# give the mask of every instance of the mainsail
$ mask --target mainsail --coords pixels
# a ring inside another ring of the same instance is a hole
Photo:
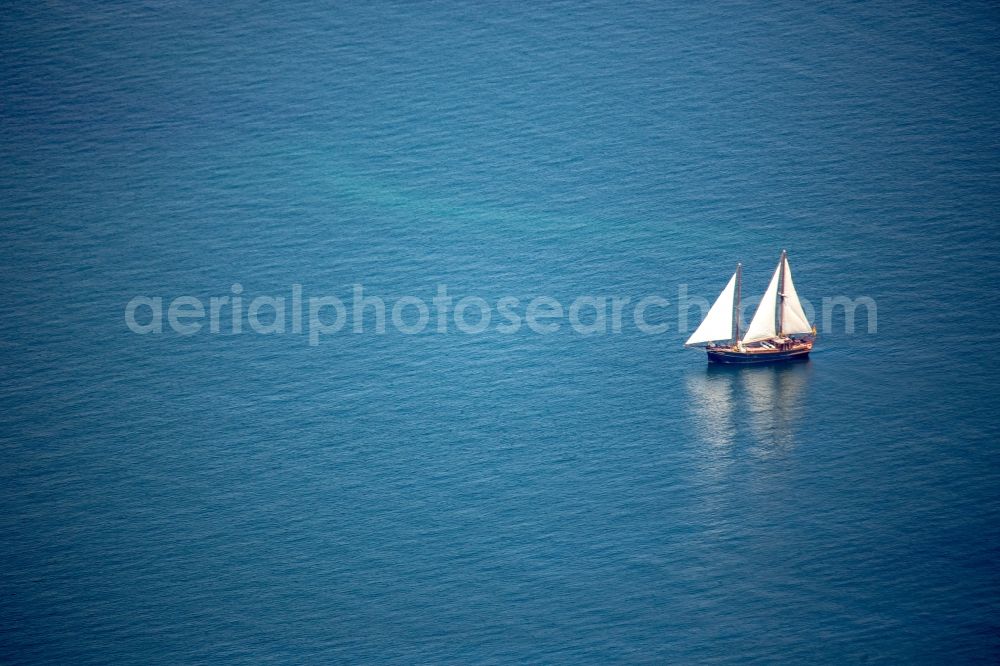
[[[738,271],[737,270],[710,309],[706,317],[685,344],[689,345],[715,341],[724,341],[731,340],[733,336],[733,311]]]
[[[792,279],[790,267],[786,256],[784,262],[784,271],[782,288],[783,292],[781,319],[781,335],[787,335],[812,332],[812,329],[804,312],[796,292]]]
[[[779,316],[780,324],[780,332],[782,336],[800,333],[810,333],[812,329],[804,312],[796,292],[786,254],[783,252],[767,289],[742,341],[746,343],[770,339],[779,335],[775,320],[778,297],[782,296]]]
[[[778,284],[780,279],[783,262],[780,262],[776,269],[743,339],[743,344],[768,339],[776,336],[775,315],[778,292]]]

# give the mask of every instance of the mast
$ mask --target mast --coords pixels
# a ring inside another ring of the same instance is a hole
[[[738,344],[740,337],[740,328],[739,324],[740,316],[741,298],[742,268],[742,264],[738,262],[736,270],[736,291],[734,305],[733,320],[734,334],[733,338]]]
[[[783,336],[784,312],[784,303],[785,299],[784,288],[784,277],[787,259],[786,250],[783,249],[780,257],[779,266],[780,275],[779,279],[778,292],[780,299],[778,303],[778,323],[777,332],[779,336]]]

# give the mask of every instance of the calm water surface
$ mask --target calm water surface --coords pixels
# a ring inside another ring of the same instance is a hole
[[[774,4],[544,3],[529,9],[482,3],[243,4],[15,2],[0,19],[0,266],[4,313],[0,320],[0,658],[7,663],[327,663],[990,662],[1000,657],[997,559],[1000,536],[1000,457],[993,399],[997,391],[1000,46],[997,13],[989,3]],[[123,307],[135,294],[217,296],[241,281],[246,295],[287,294],[291,284],[347,299],[356,282],[374,295],[432,297],[439,283],[458,297],[618,295],[676,294],[677,284],[712,298],[741,259],[748,297],[761,294],[782,247],[789,251],[802,297],[869,296],[878,303],[878,332],[847,334],[840,316],[806,365],[736,370],[708,368],[679,332],[582,336],[565,326],[556,334],[338,334],[311,348],[303,335],[135,335],[124,326]]]

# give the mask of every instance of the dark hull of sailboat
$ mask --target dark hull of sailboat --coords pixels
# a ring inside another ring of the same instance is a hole
[[[803,360],[807,360],[811,349],[804,349],[764,351],[744,352],[733,350],[707,350],[707,358],[709,363],[737,365],[750,365],[780,363]]]

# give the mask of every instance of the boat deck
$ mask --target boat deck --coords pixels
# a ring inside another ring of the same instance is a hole
[[[813,346],[814,341],[810,339],[798,339],[784,338],[748,344],[741,349],[735,345],[717,346],[710,346],[706,348],[709,362],[729,364],[754,364],[806,359]]]

